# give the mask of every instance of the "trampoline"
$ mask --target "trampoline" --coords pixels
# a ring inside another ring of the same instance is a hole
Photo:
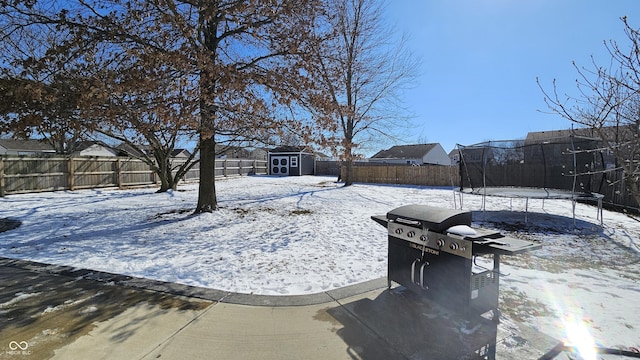
[[[463,206],[463,194],[479,195],[482,196],[482,210],[485,210],[486,196],[496,197],[500,197],[512,199],[517,198],[525,199],[525,222],[528,222],[528,207],[529,199],[541,199],[543,202],[542,208],[544,209],[544,200],[549,199],[572,200],[572,213],[574,224],[576,219],[575,210],[577,201],[593,201],[597,203],[597,219],[600,220],[600,225],[603,226],[602,201],[605,195],[594,193],[588,193],[574,192],[569,190],[557,189],[514,187],[501,186],[503,187],[493,187],[471,188],[464,189],[456,188],[453,190],[457,193],[461,210]]]
[[[600,175],[607,165],[607,161],[603,155],[597,139],[570,135],[559,138],[553,138],[499,141],[491,141],[468,146],[458,145],[460,186],[454,189],[454,204],[457,209],[456,194],[463,209],[463,194],[482,195],[482,210],[485,211],[486,197],[520,198],[525,200],[525,221],[527,221],[529,199],[539,199],[544,200],[549,199],[572,200],[572,211],[575,226],[576,201],[592,201],[597,203],[597,218],[603,226],[602,203],[604,196],[596,191],[606,184],[606,180]]]

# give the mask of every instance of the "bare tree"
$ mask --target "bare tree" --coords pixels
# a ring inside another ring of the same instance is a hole
[[[178,63],[179,57],[169,62],[149,46],[132,46],[104,39],[111,29],[97,22],[95,18],[84,16],[82,11],[90,8],[77,5],[72,10],[61,8],[58,3],[17,4],[5,7],[0,18],[3,25],[0,29],[3,65],[0,90],[6,100],[1,106],[0,115],[5,120],[3,130],[17,137],[29,137],[33,135],[47,139],[60,154],[69,154],[75,151],[81,140],[91,139],[100,134],[127,144],[131,155],[146,162],[160,179],[160,193],[175,188],[178,182],[195,163],[194,156],[173,166],[171,156],[177,141],[189,136],[195,126],[194,106],[185,99],[193,88],[186,80],[189,67]],[[166,36],[162,45],[169,50],[175,45],[177,39]],[[122,23],[134,14],[121,13]],[[92,23],[94,28],[86,30]]]
[[[321,44],[313,49],[314,60],[311,64],[310,72],[316,82],[315,91],[309,98],[314,118],[319,127],[323,132],[320,137],[321,142],[336,149],[345,164],[346,173],[343,179],[346,187],[352,184],[352,165],[358,148],[365,143],[390,135],[401,120],[406,120],[399,96],[401,91],[413,81],[417,75],[418,60],[406,49],[406,42],[404,38],[394,43],[393,33],[386,28],[383,19],[383,2],[378,0],[327,0],[326,23],[316,24],[316,35]]]
[[[84,96],[83,108],[102,111],[103,115],[92,114],[98,119],[108,120],[107,127],[93,122],[94,129],[113,135],[129,127],[154,145],[155,126],[182,128],[184,117],[195,117],[193,128],[197,133],[200,152],[200,183],[196,213],[214,211],[217,207],[214,172],[216,144],[263,140],[279,132],[283,121],[273,114],[277,104],[290,102],[294,89],[304,83],[295,81],[300,75],[298,61],[300,50],[310,28],[308,24],[318,8],[316,0],[195,0],[135,0],[125,1],[79,0],[75,1],[8,2],[0,16],[13,24],[5,29],[7,34],[18,32],[30,26],[51,26],[64,35],[64,42],[46,55],[79,54],[82,64],[99,63],[103,71]],[[181,93],[183,103],[169,102],[163,92],[151,91],[155,85],[165,90],[162,80],[164,76],[178,77],[173,83],[178,85],[169,94]],[[124,118],[122,105],[134,103],[140,117],[134,120]],[[124,71],[135,81],[129,81],[120,75]],[[167,146],[159,148],[166,153]],[[181,118],[170,117],[179,113]]]
[[[74,151],[79,141],[84,138],[85,130],[80,121],[78,107],[82,94],[86,89],[81,78],[85,75],[75,67],[75,59],[60,56],[47,58],[46,62],[41,60],[49,50],[59,45],[62,40],[52,35],[56,31],[50,24],[36,23],[30,24],[23,14],[10,12],[4,5],[0,11],[0,94],[2,98],[0,105],[0,133],[9,134],[17,138],[28,138],[35,135],[49,142],[59,154],[68,154]]]
[[[156,59],[145,59],[144,54],[140,54],[133,59],[142,58],[142,61],[128,61],[128,67],[120,66],[115,70],[107,69],[99,73],[100,83],[92,86],[94,93],[88,96],[83,105],[84,114],[92,119],[92,131],[127,144],[124,148],[131,156],[141,159],[156,173],[160,182],[159,192],[175,189],[178,183],[184,176],[198,161],[196,157],[198,146],[193,149],[189,158],[181,161],[173,161],[173,153],[178,143],[193,142],[198,124],[197,103],[189,101],[197,90],[192,82],[186,81],[190,72],[183,70],[189,66],[178,66],[175,60],[170,63],[163,60],[158,64]],[[103,97],[102,101],[96,101],[96,97]],[[99,95],[94,94],[99,89]]]
[[[611,57],[610,65],[606,67],[600,66],[592,59],[592,68],[581,67],[573,63],[580,78],[575,82],[580,96],[558,95],[556,81],[553,81],[553,92],[547,92],[538,81],[539,86],[545,96],[545,101],[551,110],[574,123],[592,129],[602,141],[605,148],[615,156],[618,168],[612,170],[621,170],[626,187],[639,205],[640,203],[640,30],[631,28],[626,17],[623,17],[624,30],[630,43],[628,48],[622,47],[615,41],[603,42]]]

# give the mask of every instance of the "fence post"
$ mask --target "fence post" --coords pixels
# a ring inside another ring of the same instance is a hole
[[[68,166],[69,185],[69,189],[73,192],[75,185],[75,174],[74,161],[73,157],[69,157],[68,160],[69,161]]]
[[[154,185],[158,184],[159,180],[158,174],[154,171],[153,170],[151,166],[149,166],[149,168],[152,172],[153,182]]]
[[[4,197],[5,180],[4,173],[4,157],[0,156],[0,197]]]
[[[116,184],[119,189],[122,189],[121,171],[121,167],[122,165],[120,157],[119,156],[116,160],[116,168],[115,170]]]
[[[223,161],[223,176],[226,177],[228,176],[227,170],[228,162],[227,164],[227,160],[226,157]]]

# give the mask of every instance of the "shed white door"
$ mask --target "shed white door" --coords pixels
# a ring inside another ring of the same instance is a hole
[[[287,156],[272,156],[271,159],[271,174],[274,175],[289,175],[289,157]]]

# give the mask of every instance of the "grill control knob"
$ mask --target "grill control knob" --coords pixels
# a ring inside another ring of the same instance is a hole
[[[444,239],[439,239],[436,244],[439,247],[441,247],[445,245],[445,243]]]
[[[403,233],[403,229],[401,228],[397,228],[395,231],[396,234],[401,234]]]
[[[407,234],[408,237],[411,238],[415,236],[415,232],[413,231],[409,231]]]
[[[428,238],[427,236],[423,234],[423,235],[420,236],[420,240],[424,242],[425,242],[429,239]]]
[[[454,242],[450,244],[450,249],[453,250],[457,250],[459,247],[460,246],[456,243]]]

